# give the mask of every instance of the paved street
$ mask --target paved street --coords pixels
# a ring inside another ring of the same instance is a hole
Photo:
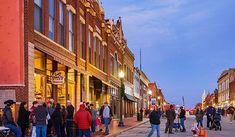
[[[223,118],[222,123],[222,131],[216,131],[212,130],[212,131],[207,130],[208,132],[208,137],[234,137],[235,121],[232,125],[227,122],[227,119]],[[137,127],[122,133],[116,137],[142,137],[147,136],[147,135],[150,130],[150,126],[149,122],[147,122],[143,124],[138,126]],[[186,121],[186,126],[187,132],[183,133],[179,132],[174,133],[176,134],[170,135],[164,133],[164,128],[166,120],[164,119],[162,119],[161,124],[161,137],[192,137],[192,133],[190,131],[191,126],[193,123],[195,118],[191,116],[192,117],[188,117]],[[204,121],[204,125],[206,125],[206,118]],[[153,136],[156,136],[156,132],[155,132]]]

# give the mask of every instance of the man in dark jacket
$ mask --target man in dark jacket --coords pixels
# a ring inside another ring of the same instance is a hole
[[[167,133],[169,129],[169,134],[174,134],[172,131],[172,126],[176,117],[176,114],[174,108],[173,110],[173,105],[170,105],[170,109],[166,111],[166,115],[167,121],[165,131],[165,133]]]
[[[182,105],[180,108],[179,119],[180,117],[180,122],[181,128],[182,126],[181,132],[186,132],[184,121],[186,120],[186,115],[185,117],[186,112],[183,107]]]
[[[211,106],[209,106],[205,111],[207,118],[207,128],[209,128],[212,123],[212,118],[215,114],[216,111],[215,108],[214,108]]]
[[[27,107],[27,103],[25,102],[21,102],[18,114],[18,119],[17,123],[21,129],[22,135],[22,137],[23,137],[25,136],[25,132],[28,127],[29,129],[29,118],[30,112],[26,109]]]
[[[67,111],[68,115],[67,114],[67,119],[72,120],[74,116],[74,107],[71,102],[71,101],[68,100],[67,103],[67,109],[66,107]]]
[[[157,133],[157,137],[160,137],[160,116],[161,116],[160,112],[157,107],[156,105],[155,108],[152,112],[151,112],[149,116],[151,125],[151,130],[147,136],[147,137],[151,137],[155,130],[156,128]]]
[[[55,132],[57,136],[57,137],[61,137],[62,136],[61,132],[62,133],[61,129],[62,127],[62,117],[61,106],[58,102],[55,107],[55,109],[51,116],[51,118],[55,131]]]
[[[48,113],[46,107],[44,107],[42,101],[39,101],[38,103],[38,107],[36,107],[34,111],[36,120],[36,137],[46,137],[47,124],[46,119],[47,121],[47,115]]]
[[[11,105],[16,104],[14,103],[17,103],[12,100],[8,100],[3,103],[6,105],[4,109],[3,110],[3,125],[8,128],[13,132],[14,132],[15,136],[16,137],[21,137],[22,134],[20,130],[17,126],[15,122],[14,121],[12,114]]]

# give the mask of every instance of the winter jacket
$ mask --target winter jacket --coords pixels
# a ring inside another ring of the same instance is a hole
[[[204,112],[201,110],[197,110],[195,116],[196,116],[196,120],[199,121],[199,120],[203,120]]]
[[[67,114],[67,119],[73,119],[74,115],[74,107],[72,105],[68,105],[70,106],[67,106],[67,110],[68,116]]]
[[[87,111],[84,109],[80,109],[75,115],[74,119],[76,124],[77,124],[78,128],[82,130],[89,129],[90,129],[91,123],[92,117],[91,119],[91,114]]]
[[[235,108],[231,106],[228,108],[228,114],[234,114]]]
[[[54,125],[62,125],[63,118],[62,115],[62,111],[61,113],[60,109],[55,109],[51,116],[51,119]]]
[[[91,110],[92,119],[93,121],[96,120],[97,114],[97,110],[93,108]]]
[[[174,109],[170,109],[166,111],[166,116],[167,120],[174,121],[175,117],[176,119],[176,114]]]
[[[150,119],[150,123],[155,125],[159,125],[160,123],[160,113],[158,111],[154,110],[150,113],[149,117]]]
[[[47,113],[48,115],[47,109],[41,105],[37,107],[36,107],[34,111],[36,120],[36,123],[34,124],[39,125],[46,125]]]
[[[215,108],[211,107],[209,107],[204,111],[206,111],[206,115],[209,116],[214,116],[216,111]]]
[[[21,127],[29,127],[29,118],[30,112],[28,111],[23,107],[19,109],[18,119],[17,124]]]
[[[2,122],[4,126],[5,126],[9,124],[14,124],[15,126],[15,123],[12,115],[12,111],[10,107],[11,106],[7,106],[3,109],[3,113]]]
[[[185,118],[186,111],[183,109],[180,110],[179,118]]]

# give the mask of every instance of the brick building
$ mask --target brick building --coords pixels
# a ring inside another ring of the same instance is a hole
[[[119,100],[119,94],[118,90],[120,86],[120,80],[117,73],[123,68],[124,62],[128,67],[128,71],[125,67],[126,75],[126,82],[130,84],[133,91],[133,86],[134,56],[129,49],[123,34],[121,18],[115,23],[112,19],[104,20],[104,10],[97,0],[52,0],[48,1],[44,0],[20,0],[16,1],[8,1],[2,2],[0,10],[3,20],[0,25],[1,37],[1,60],[0,72],[4,72],[0,80],[0,97],[5,98],[14,99],[18,102],[27,101],[30,106],[33,101],[39,99],[45,101],[49,99],[53,99],[57,102],[65,106],[69,99],[77,109],[81,101],[88,101],[94,104],[99,109],[104,101],[108,101],[113,109],[115,118],[119,116]],[[10,47],[9,45],[14,46],[14,48]]]
[[[235,105],[235,79],[234,81],[235,77],[235,70],[234,68],[230,68],[230,69],[223,71],[218,79],[217,84],[218,82],[218,106],[222,107],[226,107],[230,105],[231,104]]]

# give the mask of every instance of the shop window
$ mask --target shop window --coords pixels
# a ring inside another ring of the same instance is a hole
[[[74,28],[73,30],[74,26],[73,17],[74,16],[72,12],[70,10],[69,15],[69,50],[74,52]]]
[[[59,5],[59,28],[60,32],[59,30],[60,35],[58,36],[60,36],[60,40],[59,43],[64,46],[64,5],[60,0]]]
[[[34,53],[34,64],[35,68],[41,70],[45,70],[45,54],[37,50],[35,50]]]
[[[38,32],[42,32],[42,0],[34,0],[34,26],[35,30],[40,31]]]
[[[45,97],[44,95],[45,91],[44,93],[45,89],[45,76],[41,74],[36,73],[34,74],[35,86],[35,99],[40,100],[42,99],[43,101]]]
[[[47,77],[46,92],[46,98],[49,99],[53,98],[52,89],[51,77],[53,73],[52,69],[53,65],[52,67],[52,60],[48,59],[47,59]]]
[[[52,40],[54,40],[54,0],[50,0],[48,1],[49,3],[49,9],[48,7],[49,13],[49,38]]]
[[[69,69],[68,72],[68,100],[70,100],[74,106],[75,104],[75,70],[73,69]]]
[[[66,105],[66,84],[65,83],[63,84],[57,85],[57,102],[61,104],[62,105]],[[58,71],[62,71],[66,72],[66,66],[65,66],[61,64],[57,64],[57,69]]]

